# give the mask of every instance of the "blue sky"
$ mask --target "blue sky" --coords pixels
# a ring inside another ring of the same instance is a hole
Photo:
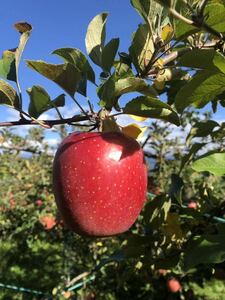
[[[128,0],[123,1],[117,0],[73,0],[59,1],[43,0],[35,1],[22,0],[18,1],[3,2],[1,5],[0,18],[0,33],[1,39],[0,50],[1,54],[4,50],[16,47],[18,45],[19,35],[13,27],[14,22],[26,21],[33,26],[33,31],[24,52],[20,67],[20,81],[23,94],[25,107],[28,105],[28,97],[25,90],[35,84],[42,85],[49,93],[52,98],[57,96],[63,91],[53,83],[43,77],[25,66],[25,59],[29,59],[36,60],[40,59],[52,63],[61,63],[62,61],[56,56],[50,53],[57,48],[70,47],[80,48],[86,54],[84,39],[85,41],[86,30],[89,23],[94,16],[102,12],[109,12],[107,24],[107,41],[114,37],[120,37],[120,46],[119,51],[127,51],[131,39],[131,35],[136,29],[137,25],[141,22],[141,18],[131,6]],[[4,106],[0,106],[0,119],[3,120],[14,117],[13,112],[9,112]],[[95,87],[90,85],[89,90],[89,96],[92,101],[96,103]],[[77,96],[83,105],[86,103],[84,98]],[[100,70],[97,66],[95,69],[99,74]],[[67,103],[71,102],[68,97]]]
[[[0,34],[1,38],[0,53],[7,49],[13,48],[18,45],[19,35],[13,27],[13,24],[20,21],[26,21],[33,25],[33,31],[23,55],[23,58],[20,67],[20,79],[24,100],[25,108],[28,104],[28,97],[25,90],[35,84],[43,86],[48,92],[52,98],[56,97],[63,92],[60,88],[37,73],[29,69],[25,65],[25,59],[42,60],[52,63],[61,63],[61,61],[57,56],[51,55],[52,51],[58,48],[69,47],[79,48],[86,54],[84,41],[88,24],[94,16],[102,12],[109,12],[106,30],[107,30],[107,41],[115,37],[120,37],[120,44],[119,51],[127,51],[130,44],[131,34],[136,30],[137,26],[142,20],[130,4],[130,0],[67,0],[63,1],[41,0],[36,1],[24,0],[18,1],[4,1],[1,3],[0,20]],[[0,120],[12,120],[16,118],[13,112],[0,105]],[[98,102],[95,93],[95,86],[89,85],[89,97],[94,103]],[[86,101],[83,97],[77,96],[82,105],[86,105]],[[219,119],[223,118],[221,111],[216,115]],[[95,69],[99,75],[100,70],[97,66]],[[73,103],[68,97],[67,104]]]

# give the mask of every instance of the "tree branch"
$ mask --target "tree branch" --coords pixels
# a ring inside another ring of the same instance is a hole
[[[16,121],[0,122],[0,127],[20,126],[23,125],[40,125],[40,121],[43,125],[43,127],[48,128],[48,129],[55,125],[68,124],[84,121],[91,120],[89,119],[93,116],[91,115],[87,115],[83,116],[81,115],[77,115],[70,118],[53,120],[32,120],[23,119]],[[93,124],[89,125],[92,126],[93,126]]]

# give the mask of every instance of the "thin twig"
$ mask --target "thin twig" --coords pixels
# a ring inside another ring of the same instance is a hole
[[[88,114],[79,103],[75,98],[76,97],[72,96],[71,97],[78,107],[80,108],[81,112],[83,112],[84,115],[88,116]]]
[[[73,285],[78,281],[86,277],[92,273],[89,271],[85,271],[87,272],[84,272],[80,274],[74,278],[68,283],[66,287],[68,288],[69,287],[72,285]]]

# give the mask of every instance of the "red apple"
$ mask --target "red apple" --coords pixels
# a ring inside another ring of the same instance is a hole
[[[70,228],[78,234],[92,236],[108,236],[121,233],[129,229],[135,221],[139,214],[146,198],[147,186],[147,169],[144,160],[143,152],[138,143],[133,139],[121,133],[116,132],[100,133],[89,133],[74,133],[65,138],[59,147],[55,156],[53,167],[53,188],[57,205],[66,224]]]
[[[197,207],[197,203],[194,201],[192,201],[188,203],[188,208],[195,209],[196,211]]]
[[[43,201],[39,199],[35,201],[35,203],[37,206],[41,206],[43,203]]]
[[[46,230],[50,230],[51,229],[56,225],[56,221],[54,217],[51,215],[45,215],[41,217],[40,218],[39,220],[40,222],[44,227]]]
[[[181,290],[181,286],[178,280],[174,278],[170,279],[167,281],[167,286],[169,291],[173,293],[176,293]]]

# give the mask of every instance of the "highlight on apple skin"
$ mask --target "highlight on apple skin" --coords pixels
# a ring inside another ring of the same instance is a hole
[[[55,156],[53,166],[53,190],[58,208],[67,226],[80,235],[93,236],[109,236],[118,234],[128,230],[133,225],[139,214],[145,202],[147,190],[147,168],[144,159],[143,151],[137,141],[119,132],[96,133],[92,132],[84,132],[82,133],[73,133],[64,139],[60,145]]]

